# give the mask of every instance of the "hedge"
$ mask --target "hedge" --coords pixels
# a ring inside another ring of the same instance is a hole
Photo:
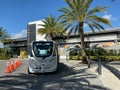
[[[120,61],[120,50],[116,51],[117,50],[106,50],[102,48],[97,48],[99,49],[87,49],[86,52],[88,57],[92,60],[96,60],[101,59],[101,60],[114,61],[112,60],[116,61]],[[81,60],[82,59],[81,50],[72,50],[71,52],[70,50],[69,56],[70,58],[68,59],[77,60]]]
[[[96,61],[100,59],[103,61],[120,61],[120,56],[98,56],[100,57],[94,56],[89,56],[90,60],[92,60]],[[75,56],[70,56],[69,60],[70,59],[71,60],[82,60],[82,56],[77,55]]]

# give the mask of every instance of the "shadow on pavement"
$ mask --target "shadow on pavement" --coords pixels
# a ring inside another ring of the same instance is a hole
[[[105,67],[110,71],[120,80],[120,71],[118,69],[115,68],[116,66],[115,65],[120,65],[120,63],[114,62],[114,63],[110,63],[110,62],[103,62],[103,66]],[[119,67],[120,68],[120,66]],[[118,68],[118,67],[117,68]]]
[[[0,76],[0,89],[5,90],[107,90],[103,87],[105,86],[94,85],[90,85],[90,83],[88,79],[93,79],[93,81],[96,77],[96,76],[92,74],[88,74],[87,73],[85,74],[83,73],[85,73],[87,68],[75,71],[73,68],[69,67],[66,65],[62,63],[61,62],[57,73],[38,74],[32,74],[30,75],[26,73],[20,72],[16,74],[8,74],[4,76]],[[98,83],[100,82],[95,82]],[[87,75],[87,78],[86,75],[87,74]]]

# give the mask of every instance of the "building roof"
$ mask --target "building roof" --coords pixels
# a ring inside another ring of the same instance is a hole
[[[17,39],[12,39],[12,41],[27,41],[27,38],[19,38]]]
[[[85,36],[87,34],[93,34],[91,35],[96,34],[94,35],[99,34],[114,33],[120,33],[120,27],[118,28],[112,28],[99,31],[97,30],[94,32],[85,32]]]
[[[114,34],[115,33],[120,34],[120,27],[118,28],[113,28],[99,31],[97,29],[95,32],[89,31],[91,32],[86,32],[85,31],[84,36],[93,35],[107,34]],[[67,35],[66,35],[63,37],[64,36],[54,37],[54,39],[59,39],[62,38],[60,39],[65,38],[69,37],[70,38],[75,37],[79,37],[81,35],[76,34],[78,35],[73,34],[69,36]]]

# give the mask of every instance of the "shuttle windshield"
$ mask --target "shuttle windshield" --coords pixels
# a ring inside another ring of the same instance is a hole
[[[35,56],[38,57],[47,57],[52,55],[53,49],[53,42],[33,42],[33,51]]]

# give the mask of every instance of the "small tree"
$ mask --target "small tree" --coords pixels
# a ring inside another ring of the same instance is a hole
[[[9,41],[10,36],[9,35],[6,30],[4,30],[1,26],[0,28],[0,42],[4,43],[5,42]]]

